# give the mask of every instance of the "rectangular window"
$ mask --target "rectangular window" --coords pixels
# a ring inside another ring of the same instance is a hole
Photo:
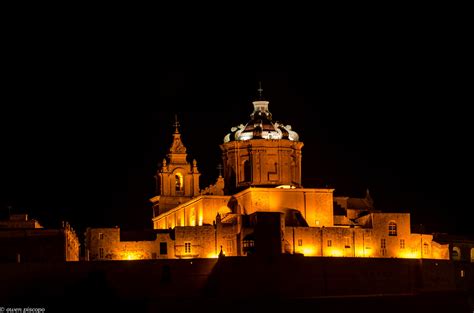
[[[400,239],[400,249],[405,249],[405,240],[404,239]]]
[[[191,253],[191,244],[190,242],[186,242],[185,245],[185,253]]]
[[[158,253],[154,252],[152,254],[152,259],[157,259],[157,254]]]
[[[316,220],[315,222],[316,226],[320,226],[320,220]]]
[[[228,255],[229,253],[229,255],[233,253],[233,240],[227,240],[226,244],[227,248],[226,251]]]
[[[104,234],[103,233],[99,233],[99,240],[103,240],[104,238]]]
[[[160,255],[166,255],[167,253],[167,242],[160,242]]]
[[[99,248],[99,259],[103,259],[104,257],[104,248]]]
[[[389,236],[397,236],[397,225],[394,221],[390,222],[388,227],[389,229]]]
[[[299,239],[298,242],[298,246],[302,246],[303,244],[303,243],[302,239]]]
[[[252,240],[244,240],[243,243],[243,247],[246,248],[254,247],[254,241]]]
[[[327,240],[327,246],[330,247],[332,246],[332,240]]]
[[[386,239],[381,239],[381,247],[382,249],[386,249]]]

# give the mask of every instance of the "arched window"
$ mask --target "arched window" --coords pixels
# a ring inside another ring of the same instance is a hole
[[[451,255],[452,260],[460,261],[459,260],[461,259],[461,252],[459,247],[453,247]]]
[[[177,173],[175,176],[175,190],[178,192],[182,192],[183,190],[183,177],[181,173]]]
[[[393,222],[389,222],[388,227],[388,235],[391,236],[397,236],[397,225],[396,223],[392,221]]]
[[[244,174],[243,181],[249,182],[250,180],[251,182],[251,168],[249,160],[245,160],[243,163]]]

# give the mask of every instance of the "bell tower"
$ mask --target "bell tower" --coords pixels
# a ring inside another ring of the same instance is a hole
[[[269,102],[263,99],[261,86],[259,90],[259,100],[253,102],[254,111],[250,116],[250,120],[246,125],[241,124],[231,129],[231,133],[227,134],[221,147],[224,169],[225,184],[227,193],[232,193],[250,186],[272,186],[287,185],[297,188],[301,187],[301,163],[303,142],[299,141],[299,137],[292,127],[273,120],[272,115],[268,108]]]
[[[173,136],[173,141],[166,158],[164,158],[159,168],[155,177],[156,181],[156,190],[157,196],[150,199],[153,205],[154,216],[157,216],[199,195],[200,193],[199,182],[200,174],[197,167],[197,161],[194,159],[191,165],[187,160],[186,147],[182,144],[181,135],[179,131],[179,124],[177,117],[174,125],[175,129]]]

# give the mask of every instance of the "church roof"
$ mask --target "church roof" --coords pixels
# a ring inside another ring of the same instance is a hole
[[[232,127],[231,132],[224,137],[224,142],[235,141],[241,141],[253,139],[271,139],[276,140],[283,139],[295,141],[299,141],[299,135],[293,131],[291,125],[285,125],[276,121],[273,123],[272,115],[268,109],[269,101],[259,100],[253,102],[254,110],[250,117],[251,117],[250,121],[245,125],[241,124],[236,127]]]

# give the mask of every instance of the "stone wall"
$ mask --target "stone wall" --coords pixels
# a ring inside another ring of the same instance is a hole
[[[286,227],[284,233],[284,244],[283,251],[286,253],[300,253],[306,256],[360,257],[363,258],[409,258],[416,259],[420,258],[431,259],[449,259],[448,246],[433,242],[431,235],[422,235],[401,233],[402,238],[395,236],[388,236],[379,229],[348,228],[338,227]],[[385,248],[381,247],[382,243],[382,239],[385,239]],[[404,240],[404,244],[400,245],[400,240]],[[420,253],[420,249],[423,249],[423,254]]]
[[[120,228],[88,228],[86,232],[86,259],[91,261],[100,260],[129,260],[175,258],[174,249],[175,242],[171,238],[169,233],[155,233],[155,240],[129,241],[121,241],[120,234]],[[160,244],[166,246],[166,253],[162,253],[164,249],[160,249]]]
[[[234,197],[238,203],[238,209],[236,213],[245,214],[251,214],[258,211],[269,212],[280,212],[284,213],[289,209],[295,209],[299,211],[306,220],[309,226],[333,226],[333,200],[332,189],[290,189],[268,188],[251,188],[234,195]]]
[[[467,303],[467,296],[474,291],[474,264],[459,262],[422,260],[336,258],[305,258],[294,256],[284,256],[275,258],[229,257],[217,259],[81,262],[31,264],[0,264],[0,304],[40,304],[47,307],[49,312],[87,312],[91,311],[118,312],[128,311],[139,312],[188,312],[194,310],[239,312],[253,310],[251,306],[258,298],[266,304],[262,307],[268,309],[284,300],[294,300],[288,309],[306,308],[310,312],[322,306],[305,306],[309,300],[331,301],[330,306],[324,307],[328,313],[338,302],[344,302],[344,307],[339,306],[341,313],[348,310],[370,312],[390,311],[415,312],[432,312],[433,302],[444,309],[436,312],[465,312],[471,312],[461,309],[460,303]],[[419,306],[412,306],[398,295],[415,297],[428,291],[434,296],[419,302]],[[362,306],[354,306],[354,302],[346,299],[362,299]],[[462,294],[465,298],[452,298],[452,294]],[[393,305],[401,310],[391,310]],[[282,311],[278,305],[274,311]],[[389,303],[381,299],[392,299]]]
[[[79,242],[77,237],[74,232],[68,229],[46,229],[39,228],[35,229],[9,229],[0,231],[0,262],[54,262],[75,261],[79,261]]]
[[[237,187],[263,185],[293,185],[299,187],[301,186],[301,150],[304,143],[287,140],[279,140],[253,139],[255,140],[237,141],[233,141],[225,143],[220,146],[223,153],[224,171],[225,185],[227,190],[233,190]],[[245,169],[247,161],[249,169]]]

